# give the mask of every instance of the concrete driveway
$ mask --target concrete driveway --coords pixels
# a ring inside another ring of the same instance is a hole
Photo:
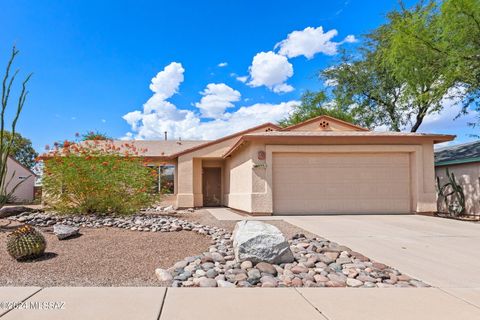
[[[463,302],[480,310],[480,224],[418,215],[322,215],[320,216],[290,216],[252,217],[248,219],[269,220],[277,220],[281,219],[315,234],[349,247],[353,250],[361,253],[372,259],[392,266],[400,271],[423,281],[434,287],[429,290],[423,291],[413,290],[408,293],[409,298],[417,298],[424,302],[438,301],[435,295],[442,293],[455,300]],[[240,220],[246,218],[228,209],[220,208],[209,211],[220,220]],[[374,290],[372,294],[376,295],[378,300],[386,297],[383,292]],[[364,292],[360,291],[352,291],[354,295],[365,297]],[[427,294],[423,297],[416,297],[420,292]],[[319,290],[311,292],[319,295]]]
[[[284,217],[285,220],[306,230],[342,244],[371,258],[390,265],[435,287],[448,288],[480,288],[480,224],[430,217],[414,215],[351,215],[347,216],[320,216]]]

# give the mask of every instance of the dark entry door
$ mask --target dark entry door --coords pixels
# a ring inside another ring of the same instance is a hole
[[[203,206],[221,206],[221,168],[203,168]]]

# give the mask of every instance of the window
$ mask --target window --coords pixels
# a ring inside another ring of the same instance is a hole
[[[175,166],[173,165],[164,165],[159,167],[160,185],[160,192],[163,194],[173,194],[174,192],[174,176]]]

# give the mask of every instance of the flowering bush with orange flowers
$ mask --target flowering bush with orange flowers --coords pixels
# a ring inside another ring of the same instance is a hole
[[[147,166],[149,162],[141,155],[147,151],[135,147],[134,143],[115,144],[112,140],[94,140],[77,142],[65,141],[59,144],[42,156],[44,163],[43,188],[45,204],[60,213],[99,214],[129,214],[137,212],[141,208],[151,205],[155,198],[153,191],[155,187],[155,182],[158,178],[156,170]]]

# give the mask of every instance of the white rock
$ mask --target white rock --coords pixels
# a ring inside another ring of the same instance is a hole
[[[199,286],[202,287],[216,287],[217,285],[217,281],[214,279],[202,277],[201,279],[200,277]]]
[[[171,274],[166,270],[164,269],[159,268],[155,270],[155,273],[160,282],[169,282],[173,280],[173,278]]]
[[[251,261],[243,261],[240,266],[241,269],[245,270],[253,268],[253,265]]]
[[[62,240],[78,234],[79,232],[79,228],[70,226],[68,225],[61,224],[57,224],[53,226],[53,231],[59,240]]]
[[[243,220],[236,224],[233,234],[233,246],[236,260],[240,262],[248,260],[254,263],[265,262],[276,264],[286,263],[294,261],[294,256],[286,239],[278,228],[272,225],[264,223],[260,221],[255,221]]]
[[[359,287],[363,285],[363,282],[359,280],[351,278],[348,278],[346,281],[347,286],[352,287]]]
[[[221,280],[217,280],[217,286],[223,288],[229,288],[236,287],[235,284],[232,283],[227,281]]]

